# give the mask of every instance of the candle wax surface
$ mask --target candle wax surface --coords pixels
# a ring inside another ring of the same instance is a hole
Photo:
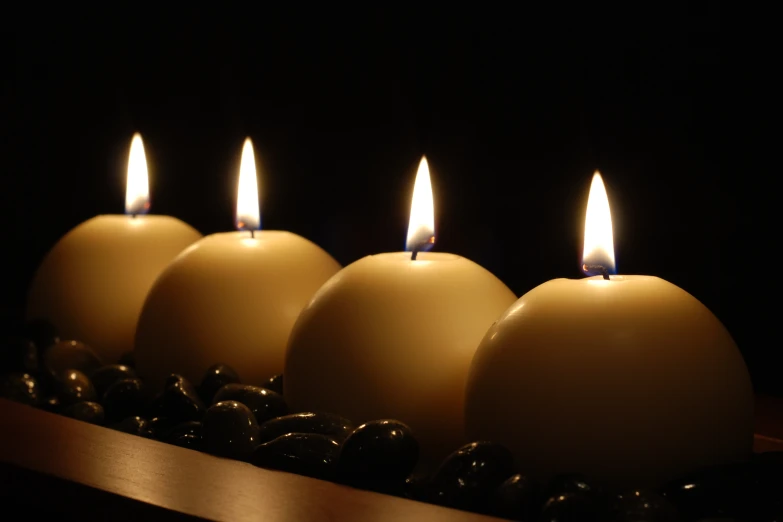
[[[218,363],[228,364],[238,372],[244,383],[257,385],[274,375],[282,372],[285,347],[291,328],[299,313],[322,284],[340,269],[340,265],[317,245],[298,235],[284,231],[263,230],[254,232],[229,232],[206,236],[183,252],[161,276],[150,292],[139,322],[136,343],[136,360],[139,373],[158,388],[169,374],[178,372],[197,385],[210,365]]]
[[[494,440],[506,445],[513,451],[519,471],[546,479],[555,473],[580,471],[611,482],[654,485],[702,465],[726,463],[750,456],[753,440],[753,392],[749,375],[740,352],[724,326],[702,303],[679,287],[653,276],[612,276],[608,282],[599,276],[578,280],[558,279],[541,284],[520,298],[486,334],[472,364],[467,386],[466,425],[469,438]]]
[[[156,278],[181,251],[203,236],[193,228],[174,217],[157,215],[100,215],[83,222],[63,236],[46,256],[35,274],[28,296],[26,315],[28,319],[45,318],[56,326],[62,338],[82,341],[94,349],[107,363],[116,362],[123,353],[133,350],[134,337],[137,321],[146,295]]]
[[[489,327],[517,298],[499,279],[475,263],[454,254],[419,252],[417,261],[411,261],[410,251],[367,256],[346,267],[321,288],[299,318],[293,330],[286,355],[284,386],[286,400],[293,411],[330,411],[358,423],[385,418],[399,420],[410,425],[420,442],[422,462],[426,465],[437,461],[464,443],[463,409],[466,374],[477,345]]]

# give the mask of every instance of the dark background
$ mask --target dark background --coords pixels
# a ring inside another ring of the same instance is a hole
[[[778,359],[766,336],[772,333],[772,312],[757,303],[758,282],[747,274],[764,262],[747,230],[751,228],[756,204],[727,172],[724,160],[728,105],[721,43],[724,16],[716,2],[628,10],[564,7],[546,13],[509,4],[508,10],[479,10],[475,5],[449,9],[347,7],[339,11],[303,4],[288,12],[259,7],[191,8],[168,12],[127,7],[105,10],[51,12],[7,24],[11,38],[0,87],[2,143],[3,317],[17,320],[32,273],[48,249],[70,228],[99,213],[123,213],[125,168],[130,138],[136,130],[144,136],[151,177],[152,213],[176,215],[205,234],[232,229],[239,156],[244,136],[252,137],[261,171],[262,228],[291,230],[317,242],[344,265],[368,254],[403,249],[414,174],[422,153],[430,160],[436,202],[437,250],[461,254],[488,268],[519,295],[553,277],[582,277],[579,270],[586,199],[593,169],[602,170],[614,217],[616,254],[619,273],[659,275],[691,292],[718,315],[738,342],[760,388],[780,392],[783,387],[771,362]]]

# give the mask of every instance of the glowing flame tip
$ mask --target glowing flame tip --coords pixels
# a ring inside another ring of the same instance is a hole
[[[420,162],[414,185],[406,245],[406,250],[416,252],[430,250],[435,242],[434,211],[432,188],[428,163],[424,155]]]
[[[244,142],[241,159],[237,193],[236,214],[236,228],[239,230],[256,230],[260,229],[259,193],[254,151],[251,139],[247,137]]]
[[[134,215],[146,213],[150,207],[148,170],[143,142],[140,134],[138,132],[133,135],[131,143],[127,170],[126,185],[125,212],[128,214]]]
[[[607,193],[600,172],[595,171],[592,179],[586,212],[582,266],[584,272],[589,275],[605,275],[615,273],[616,268],[613,243],[613,229],[610,208]]]

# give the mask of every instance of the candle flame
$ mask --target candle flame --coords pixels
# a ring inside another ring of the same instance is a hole
[[[406,245],[406,251],[425,251],[431,249],[435,242],[434,207],[432,189],[427,158],[423,156],[420,162],[414,186]]]
[[[246,138],[243,146],[238,183],[236,210],[236,228],[239,230],[249,230],[251,231],[260,229],[259,193],[255,160],[253,147],[250,138]]]
[[[615,273],[615,260],[613,242],[613,234],[611,214],[607,193],[600,173],[596,171],[593,176],[587,205],[584,236],[583,271],[589,275],[594,275]]]
[[[126,183],[126,192],[125,209],[127,214],[136,215],[145,213],[150,209],[149,186],[148,171],[143,143],[140,133],[135,133],[132,139],[129,155]]]

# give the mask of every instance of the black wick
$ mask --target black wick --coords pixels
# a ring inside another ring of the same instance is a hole
[[[131,216],[134,220],[137,216],[137,214],[136,213],[132,213]]]
[[[255,230],[251,229],[250,228],[251,238],[254,238],[254,231]]]
[[[419,244],[413,248],[411,256],[411,260],[414,261],[417,259],[418,252],[423,249],[423,247],[427,246],[431,247],[435,242],[435,236],[430,236],[427,240]],[[429,248],[424,249],[429,251]]]
[[[606,268],[602,265],[591,265],[583,264],[583,270],[587,273],[600,273],[604,280],[610,280],[609,274]]]

